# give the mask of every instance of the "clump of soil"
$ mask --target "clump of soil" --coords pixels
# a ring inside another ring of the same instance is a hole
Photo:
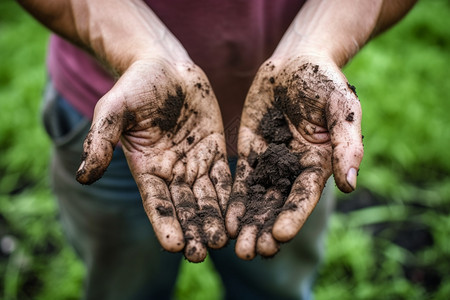
[[[292,137],[288,124],[282,112],[275,108],[270,108],[267,112],[263,117],[260,124],[258,131],[264,138],[268,143],[281,144],[287,144],[291,141]]]
[[[247,159],[248,163],[253,169],[250,173],[245,182],[248,188],[248,195],[236,194],[229,201],[242,201],[242,196],[246,199],[245,203],[246,207],[246,213],[241,220],[241,225],[256,225],[263,229],[259,232],[270,231],[279,213],[287,209],[296,209],[292,206],[284,207],[284,204],[290,192],[293,183],[303,169],[300,163],[300,158],[298,153],[293,153],[289,148],[289,144],[293,138],[287,121],[282,111],[276,105],[268,110],[261,120],[260,124],[258,128],[258,133],[265,139],[268,144],[267,149],[262,153],[251,152]],[[275,98],[279,101],[280,97],[286,97],[285,88],[275,87]],[[281,95],[276,91],[281,91]]]
[[[356,91],[356,87],[352,85],[349,83],[347,83],[347,85],[352,91],[355,95],[357,97],[358,97]]]
[[[290,191],[288,189],[299,174],[301,170],[301,167],[298,161],[298,157],[290,152],[285,144],[278,144],[270,143],[267,150],[256,158],[254,170],[249,177],[249,182],[253,185],[261,185],[266,188],[274,187],[285,193]]]
[[[290,151],[285,144],[280,144],[270,143],[266,151],[259,155],[252,155],[249,162],[254,169],[245,181],[249,187],[249,191],[247,196],[248,200],[246,204],[246,214],[241,221],[244,224],[255,224],[261,227],[265,231],[271,230],[272,226],[280,212],[286,209],[295,209],[295,207],[283,207],[291,189],[293,183],[302,170],[298,157]]]
[[[188,138],[187,136],[187,141],[190,146],[193,142],[194,142],[195,138],[196,137],[190,136]]]
[[[348,114],[346,118],[346,121],[351,122],[353,122],[354,118],[354,112],[352,112]]]

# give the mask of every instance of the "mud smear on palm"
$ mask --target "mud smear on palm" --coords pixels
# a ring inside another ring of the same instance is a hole
[[[172,94],[168,93],[167,98],[162,107],[157,110],[158,115],[152,122],[152,126],[157,126],[164,132],[172,130],[177,124],[178,119],[182,110],[185,99],[185,95],[182,90],[181,86],[176,86],[176,93]]]

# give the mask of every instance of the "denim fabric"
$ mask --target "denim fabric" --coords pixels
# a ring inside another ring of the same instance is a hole
[[[150,223],[144,211],[137,187],[128,168],[124,154],[120,148],[116,148],[110,165],[101,180],[89,186],[80,185],[75,179],[75,174],[80,162],[83,141],[90,127],[90,122],[68,104],[54,89],[50,83],[47,88],[43,108],[43,121],[46,129],[53,142],[51,174],[52,187],[58,201],[61,222],[68,240],[85,264],[87,271],[84,294],[84,299],[170,299],[176,279],[182,255],[164,252],[156,239]],[[279,254],[274,259],[265,259],[257,258],[250,262],[240,260],[234,253],[234,241],[223,249],[210,251],[210,256],[223,281],[226,299],[312,299],[311,290],[319,263],[323,255],[323,244],[328,218],[332,210],[333,198],[331,184],[328,183],[321,200],[301,231],[294,240],[282,246]],[[231,160],[229,165],[235,170],[235,160]]]

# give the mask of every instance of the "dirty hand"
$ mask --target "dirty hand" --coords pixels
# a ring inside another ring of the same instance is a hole
[[[297,234],[319,200],[327,180],[333,172],[338,187],[345,192],[354,191],[356,184],[356,177],[363,154],[362,138],[360,129],[361,115],[361,107],[353,88],[348,82],[337,66],[329,60],[319,57],[302,57],[286,59],[270,59],[260,69],[247,96],[241,122],[238,145],[239,157],[236,176],[226,216],[226,224],[229,235],[233,238],[237,237],[236,252],[239,257],[246,260],[253,259],[257,253],[266,257],[275,255],[278,251],[280,243],[289,241]]]
[[[163,59],[134,62],[120,78],[113,88],[96,105],[91,129],[84,143],[84,152],[80,168],[77,173],[77,179],[80,183],[89,184],[99,179],[105,171],[111,160],[115,146],[120,140],[131,171],[137,184],[143,200],[144,207],[162,247],[168,251],[177,252],[183,250],[187,259],[194,262],[200,262],[206,257],[207,247],[219,248],[225,245],[227,241],[223,217],[231,188],[231,178],[227,160],[223,129],[219,108],[212,90],[204,73],[192,63],[169,63]]]

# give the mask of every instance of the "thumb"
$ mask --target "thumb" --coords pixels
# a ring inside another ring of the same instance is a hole
[[[335,182],[340,190],[347,193],[353,191],[356,187],[357,182],[356,178],[363,155],[363,148],[361,130],[361,125],[362,113],[360,104],[353,87],[347,84],[343,90],[339,89],[334,91],[326,109],[326,113],[328,128],[331,138],[333,152],[332,157],[332,163]]]
[[[111,161],[114,149],[121,135],[124,121],[122,117],[123,113],[107,100],[107,94],[99,100],[95,108],[94,115],[91,127],[83,145],[83,152],[80,166],[76,174],[76,180],[82,184],[91,184],[101,178]]]

